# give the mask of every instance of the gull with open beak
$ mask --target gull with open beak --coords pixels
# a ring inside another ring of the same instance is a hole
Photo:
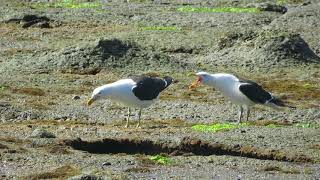
[[[190,85],[188,89],[193,90],[198,87],[201,83],[209,86],[213,87],[218,90],[233,103],[239,105],[240,109],[238,123],[240,123],[243,115],[244,108],[246,108],[247,122],[249,117],[251,107],[256,104],[260,104],[268,106],[278,110],[282,107],[296,108],[295,107],[287,105],[282,101],[278,98],[274,96],[270,93],[263,89],[261,86],[254,82],[249,80],[241,79],[231,74],[224,73],[220,73],[212,74],[205,72],[199,72],[195,74],[197,75],[197,80]]]

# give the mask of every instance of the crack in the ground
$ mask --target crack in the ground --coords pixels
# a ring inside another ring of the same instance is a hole
[[[300,154],[278,150],[270,149],[261,149],[251,146],[242,146],[240,145],[232,146],[220,143],[213,143],[192,138],[186,137],[178,144],[174,144],[169,142],[158,142],[146,139],[118,139],[106,138],[101,140],[93,141],[84,141],[79,138],[78,139],[66,140],[63,141],[63,145],[71,146],[73,149],[86,151],[90,153],[95,153],[99,154],[108,153],[112,153],[142,154],[153,155],[162,153],[166,153],[172,155],[179,155],[187,153],[191,153],[195,155],[207,156],[212,155],[222,155],[237,156],[257,159],[266,160],[273,160],[291,162],[302,162],[300,163],[314,162],[314,159],[310,158],[303,154]]]

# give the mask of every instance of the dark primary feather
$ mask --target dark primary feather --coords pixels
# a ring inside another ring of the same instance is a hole
[[[272,103],[278,106],[285,107],[287,107],[295,109],[296,107],[288,105],[280,99],[274,96],[273,96],[268,92],[264,90],[261,86],[254,82],[253,81],[241,79],[240,82],[243,83],[245,83],[239,86],[239,90],[245,95],[252,101],[256,103],[262,104],[267,103]]]
[[[239,90],[245,95],[252,101],[256,103],[263,104],[267,102],[267,101],[271,101],[273,98],[275,99],[270,93],[264,90],[261,86],[254,82],[249,80],[240,80],[241,83],[244,83],[239,86]]]
[[[164,77],[164,79],[159,78],[155,77],[145,76],[138,76],[140,77],[136,77],[132,78],[137,84],[132,90],[136,97],[137,97],[141,100],[151,100],[156,98],[159,94],[162,91],[166,88],[173,82],[173,78],[172,78],[168,76]]]
[[[285,107],[289,107],[289,106],[287,106],[284,102],[279,99],[274,97],[274,98],[269,101],[269,102],[274,104],[278,106]],[[290,106],[290,108],[291,107],[293,106]]]

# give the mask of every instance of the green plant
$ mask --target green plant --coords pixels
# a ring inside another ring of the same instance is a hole
[[[192,126],[192,129],[197,131],[206,132],[213,132],[224,131],[241,127],[247,126],[250,124],[244,123],[239,124],[231,123],[215,123],[217,124],[209,125],[205,125],[201,124]]]
[[[170,165],[172,163],[172,159],[169,158],[169,157],[162,155],[153,155],[155,156],[151,156],[149,159],[156,162],[160,164],[166,165]]]
[[[314,85],[309,83],[306,83],[302,85],[304,88],[309,89],[313,89],[318,87]]]
[[[181,7],[177,9],[178,11],[183,12],[224,12],[241,13],[256,13],[261,11],[257,8],[253,8],[235,7],[218,7],[214,8],[204,7],[198,7],[184,6],[186,7]]]
[[[42,8],[71,8],[75,9],[90,8],[101,8],[102,6],[102,4],[98,2],[78,2],[75,0],[63,0],[53,3],[40,3],[35,7]]]
[[[309,123],[298,123],[291,125],[291,127],[294,126],[294,127],[303,128],[319,128],[320,126],[318,124],[307,122]],[[274,123],[266,125],[266,127],[273,128],[285,127],[289,125],[276,124],[272,124]]]
[[[295,127],[304,128],[319,128],[319,124],[318,126],[317,124],[308,122],[309,123],[299,123],[295,124]]]
[[[278,5],[284,5],[288,3],[288,1],[286,0],[277,0],[276,3]]]
[[[4,85],[0,85],[0,92],[3,91],[7,90],[9,87]]]

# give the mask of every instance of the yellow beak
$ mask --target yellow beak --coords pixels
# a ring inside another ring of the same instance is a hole
[[[90,98],[87,102],[87,106],[90,106],[95,100],[92,98]]]
[[[201,80],[201,77],[198,77],[198,79],[192,83],[189,87],[189,90],[193,90],[197,88],[199,86],[200,86],[202,78]]]

